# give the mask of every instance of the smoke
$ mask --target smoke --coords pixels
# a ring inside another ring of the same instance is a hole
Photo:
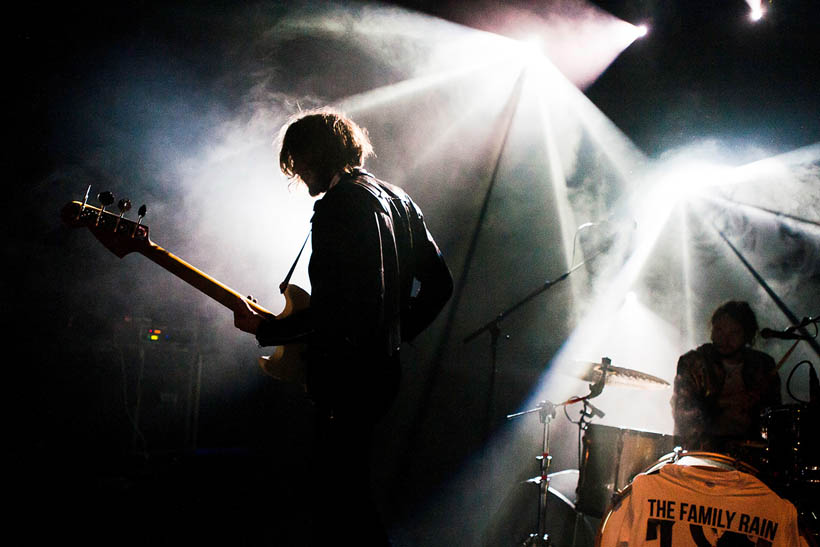
[[[491,514],[495,533],[504,534],[502,499],[521,500],[517,486],[538,473],[530,458],[540,452],[540,427],[532,420],[501,427],[503,416],[543,397],[556,401],[589,388],[577,375],[577,362],[612,357],[613,363],[672,380],[676,355],[706,336],[705,317],[726,297],[749,299],[760,313],[761,324],[776,326],[783,320],[714,232],[716,218],[802,315],[816,315],[818,193],[817,147],[749,169],[762,179],[707,189],[709,200],[679,192],[655,202],[645,201],[662,175],[674,175],[685,162],[651,165],[623,134],[544,59],[540,73],[524,47],[509,39],[397,9],[355,4],[269,3],[212,11],[199,7],[158,7],[127,36],[114,37],[65,69],[67,83],[50,104],[49,173],[30,188],[21,214],[30,220],[11,229],[23,242],[6,246],[27,295],[37,294],[36,312],[52,320],[61,337],[72,339],[80,322],[86,342],[113,338],[126,317],[155,321],[174,330],[194,329],[212,376],[202,404],[228,408],[229,391],[244,394],[259,378],[252,373],[256,341],[233,328],[231,313],[139,255],[117,260],[84,232],[65,230],[56,218],[62,203],[104,190],[148,206],[147,225],[155,242],[275,312],[283,305],[277,289],[309,230],[313,200],[279,173],[274,142],[282,122],[298,110],[328,104],[339,106],[369,130],[378,156],[367,164],[377,176],[402,184],[418,202],[456,277],[463,273],[462,296],[406,354],[405,387],[383,432],[382,494],[411,539],[445,530],[439,544],[456,543],[461,532],[480,538]],[[668,430],[668,391],[638,394],[611,389],[599,400],[612,426]],[[570,245],[578,225],[607,219],[613,230],[581,233],[579,257],[595,259],[503,320],[499,346],[491,348],[488,334],[467,345],[462,338],[572,266]],[[557,39],[580,36],[612,19],[595,11],[562,10],[545,16]],[[576,427],[559,415],[555,427],[555,471],[576,467]],[[309,289],[304,255],[293,281]]]

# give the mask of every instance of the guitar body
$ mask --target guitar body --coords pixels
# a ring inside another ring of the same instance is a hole
[[[305,350],[305,344],[295,343],[275,347],[273,353],[268,356],[259,357],[259,364],[265,373],[277,379],[304,386],[306,381],[305,374],[305,365],[303,357]],[[288,285],[284,291],[285,307],[281,313],[276,316],[276,320],[284,318],[295,312],[308,308],[310,301],[310,296],[306,291],[295,285]]]

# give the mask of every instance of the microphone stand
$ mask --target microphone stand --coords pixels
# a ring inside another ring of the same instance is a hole
[[[817,329],[817,323],[820,322],[820,316],[804,317],[802,321],[789,327],[782,331],[778,331],[770,329],[761,329],[760,333],[763,338],[770,338],[790,340],[795,340],[792,345],[778,362],[775,370],[779,370],[789,357],[797,346],[800,341],[807,341],[812,342],[817,335],[811,337],[807,332],[805,327],[811,324],[815,324],[815,329]],[[809,361],[809,406],[820,406],[820,381],[813,366]],[[798,363],[795,368],[801,364],[803,363]]]
[[[494,386],[497,373],[497,357],[498,341],[501,334],[500,323],[514,312],[539,295],[565,279],[576,270],[600,254],[603,248],[590,258],[582,261],[553,280],[548,280],[539,287],[531,292],[522,299],[507,309],[497,314],[496,317],[462,339],[465,344],[473,340],[485,332],[490,332],[491,366],[491,373],[485,425],[485,437],[489,434],[494,396]]]
[[[550,479],[549,472],[552,457],[550,453],[550,424],[556,413],[556,408],[580,402],[584,403],[584,408],[581,414],[580,427],[585,430],[585,419],[596,414],[604,415],[587,401],[601,394],[605,385],[608,369],[612,361],[604,356],[602,360],[602,376],[594,383],[589,385],[590,391],[585,397],[573,397],[561,403],[557,404],[547,401],[543,401],[535,408],[505,416],[508,420],[538,412],[540,420],[543,425],[543,434],[542,454],[536,458],[540,465],[540,475],[537,480],[539,487],[538,508],[536,533],[530,534],[522,546],[543,547],[551,547],[551,540],[546,529],[546,520]],[[577,531],[577,514],[576,516],[576,533]],[[592,406],[592,413],[588,410]],[[576,541],[573,537],[573,546]]]

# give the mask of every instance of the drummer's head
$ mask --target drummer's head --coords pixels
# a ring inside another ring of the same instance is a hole
[[[711,339],[719,353],[723,355],[733,355],[745,346],[753,344],[758,329],[758,325],[755,314],[747,302],[739,301],[729,301],[717,308],[713,314],[711,320],[712,331]]]

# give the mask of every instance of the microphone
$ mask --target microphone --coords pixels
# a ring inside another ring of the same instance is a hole
[[[798,340],[802,340],[807,338],[798,332],[790,331],[788,329],[783,331],[777,331],[767,328],[765,328],[760,330],[760,336],[765,339],[769,339]]]
[[[777,331],[767,328],[761,329],[760,332],[761,337],[765,339],[771,338],[789,340],[807,340],[811,338],[795,331],[818,321],[819,317],[805,317],[798,325],[794,325],[782,331]]]

